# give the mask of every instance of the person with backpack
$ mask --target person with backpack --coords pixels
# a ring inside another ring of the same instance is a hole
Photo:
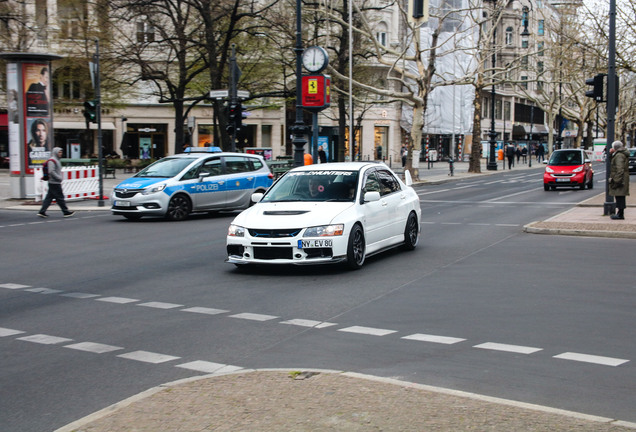
[[[63,213],[64,217],[68,217],[73,216],[75,212],[69,210],[66,204],[62,187],[62,183],[63,179],[62,174],[62,167],[60,159],[62,155],[63,151],[60,147],[54,147],[51,153],[51,158],[45,162],[45,167],[43,167],[43,181],[48,181],[48,191],[42,203],[42,205],[37,215],[42,218],[48,218],[46,211],[54,199],[55,199]]]

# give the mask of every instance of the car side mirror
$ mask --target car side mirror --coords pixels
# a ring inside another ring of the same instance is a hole
[[[208,172],[203,172],[199,173],[199,180],[201,181],[205,178],[210,176],[211,174]]]
[[[380,199],[380,193],[376,191],[372,191],[370,192],[366,192],[364,195],[364,202],[370,202],[379,201]]]
[[[258,193],[253,193],[251,196],[251,201],[255,203],[257,203],[261,201],[264,195],[264,194],[260,192]]]

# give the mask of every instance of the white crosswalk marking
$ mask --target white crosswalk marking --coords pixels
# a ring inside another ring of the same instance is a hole
[[[280,324],[296,325],[297,326],[315,328],[325,328],[331,326],[338,325],[335,323],[331,323],[312,320],[300,319],[293,319],[289,320],[280,322]]]
[[[66,348],[89,352],[96,353],[100,354],[120,350],[124,348],[120,347],[109,345],[91,342],[81,342],[79,343],[63,346]]]
[[[584,354],[568,352],[554,356],[554,358],[582,362],[591,363],[610,366],[619,366],[625,363],[629,362],[629,360],[593,355]]]
[[[117,357],[143,362],[157,364],[171,361],[179,359],[180,357],[150,352],[144,351],[135,351],[133,352],[127,353],[119,355]]]
[[[19,340],[26,341],[41,344],[45,344],[49,345],[56,344],[73,341],[73,339],[59,337],[42,334],[33,335],[22,337],[16,339]]]

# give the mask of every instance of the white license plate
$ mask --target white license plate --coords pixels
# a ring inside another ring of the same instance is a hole
[[[298,249],[309,248],[323,248],[332,247],[333,243],[333,239],[318,239],[314,240],[298,240]]]
[[[115,206],[118,207],[129,207],[131,206],[131,202],[125,201],[115,201]]]
[[[556,178],[556,181],[559,182],[570,182],[570,178]]]

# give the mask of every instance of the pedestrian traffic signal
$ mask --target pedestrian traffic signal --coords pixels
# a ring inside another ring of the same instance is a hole
[[[86,121],[87,127],[88,128],[89,123],[97,123],[97,110],[98,100],[88,100],[84,102],[84,109],[83,113]]]
[[[586,91],[585,96],[593,99],[598,102],[602,102],[604,99],[604,83],[606,74],[599,74],[594,77],[585,80],[586,85],[590,85],[593,86],[591,90]]]

